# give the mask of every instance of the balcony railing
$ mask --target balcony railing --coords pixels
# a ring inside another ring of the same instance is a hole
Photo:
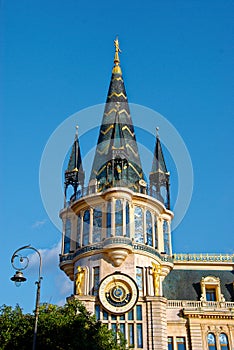
[[[222,308],[228,309],[232,309],[234,312],[234,302],[220,301],[199,301],[179,300],[168,300],[167,303],[167,307],[173,309],[181,309],[183,308],[197,310],[204,308],[213,309],[211,310],[218,309],[224,309]]]
[[[167,255],[168,254],[161,254],[155,249],[146,245],[137,243],[128,238],[122,237],[110,237],[112,238],[108,238],[101,242],[79,248],[75,251],[65,254],[60,255],[60,262],[71,261],[76,257],[81,255],[87,253],[95,251],[99,251],[99,252],[107,246],[105,245],[115,244],[124,245],[122,244],[128,245],[132,248],[137,251],[143,251],[151,254],[158,257],[164,262],[168,262],[172,263],[173,262],[173,258],[172,257]]]
[[[230,262],[230,263],[234,262],[234,254],[175,254],[173,255],[174,259],[174,262],[219,262]]]
[[[132,186],[130,187],[126,186],[126,183],[122,184],[120,182],[116,184],[112,187],[104,189],[107,190],[111,188],[115,188],[126,187],[136,193],[145,194],[150,196],[158,200],[165,205],[166,208],[169,209],[169,205],[163,198],[156,190],[149,186],[145,187],[139,186]],[[68,207],[74,202],[79,199],[89,195],[95,194],[100,192],[100,190],[96,187],[98,186],[89,186],[81,188],[81,186],[77,191],[76,195],[74,195],[69,199],[71,200],[66,202],[66,208]]]

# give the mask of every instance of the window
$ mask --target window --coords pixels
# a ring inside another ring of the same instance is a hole
[[[64,254],[65,254],[69,253],[70,249],[70,245],[71,231],[71,220],[69,219],[67,219],[65,225],[65,229],[64,246]]]
[[[142,305],[138,304],[131,310],[128,313],[120,315],[111,314],[105,311],[99,304],[99,308],[95,308],[96,315],[99,315],[99,318],[102,323],[107,325],[108,329],[112,329],[115,332],[121,332],[124,339],[126,339],[128,346],[140,349],[144,349],[143,338],[143,314]]]
[[[94,296],[98,295],[99,282],[100,276],[100,268],[98,267],[94,267],[93,270],[93,295],[96,295]]]
[[[143,348],[143,343],[142,328],[142,324],[137,324],[137,347],[139,348]]]
[[[83,222],[84,220],[83,231],[83,246],[88,245],[89,243],[89,237],[90,221],[90,214],[89,210],[86,210],[84,213],[84,217]]]
[[[94,243],[99,242],[101,241],[102,227],[102,211],[100,207],[96,207],[93,212],[93,233],[92,242]]]
[[[168,350],[173,350],[173,337],[168,337]]]
[[[215,337],[213,333],[209,333],[207,336],[208,349],[211,350],[216,350],[216,342]]]
[[[139,207],[135,207],[134,213],[135,231],[135,241],[140,243],[144,243],[143,236],[143,216],[142,209]]]
[[[118,236],[122,236],[123,234],[123,210],[122,201],[119,199],[117,199],[115,205],[115,235]]]
[[[129,311],[128,314],[128,320],[133,320],[134,318],[133,313],[133,309]]]
[[[138,320],[142,320],[142,305],[137,305],[136,308],[136,319]]]
[[[99,305],[95,305],[95,312],[96,320],[100,320],[100,306]]]
[[[212,276],[211,276],[202,277],[202,278],[200,282],[201,288],[201,296],[200,300],[202,301],[206,301],[210,302],[215,301],[223,301],[224,299],[223,295],[221,293],[220,283],[220,279],[218,277]]]
[[[137,267],[136,270],[136,281],[138,288],[140,292],[143,292],[143,268],[139,267]]]
[[[215,289],[209,288],[211,289],[207,288],[209,289],[206,289],[206,300],[209,301],[216,301],[216,293]]]
[[[128,324],[128,343],[130,347],[133,346],[134,346],[134,325],[132,324]]]
[[[168,350],[174,350],[174,345],[176,350],[186,350],[186,338],[184,337],[176,337],[174,340],[172,336],[168,336]]]
[[[130,237],[130,230],[129,215],[129,204],[130,203],[126,202],[126,237]]]
[[[155,234],[154,232],[155,236],[155,247],[157,250],[158,246],[158,238],[157,223],[157,217],[155,217],[155,224],[154,222]]]
[[[124,323],[120,323],[119,327],[119,331],[121,332],[124,337],[125,335],[125,324]]]
[[[219,341],[221,350],[229,350],[228,339],[226,334],[225,333],[221,333],[219,336]]]
[[[81,220],[80,213],[77,218],[77,234],[76,245],[76,249],[80,248],[81,246]]]
[[[176,337],[176,340],[177,350],[186,350],[185,339],[184,337]]]
[[[167,221],[165,220],[164,219],[163,225],[163,229],[164,245],[164,250],[166,254],[170,255],[170,250],[169,233],[169,225]]]
[[[152,215],[150,211],[148,209],[146,212],[146,235],[147,243],[149,246],[153,246],[153,242],[152,229]]]
[[[107,204],[106,220],[107,224],[107,237],[111,237],[111,203],[110,200]]]

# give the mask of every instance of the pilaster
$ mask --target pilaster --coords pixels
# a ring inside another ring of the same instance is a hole
[[[167,350],[167,326],[166,311],[167,299],[162,297],[145,297],[146,304],[146,308],[147,330],[148,334],[147,335],[147,350],[153,350],[158,349],[163,350]]]
[[[190,339],[191,349],[194,350],[202,350],[203,348],[202,335],[202,331],[200,321],[196,323],[196,319],[188,319],[189,329],[190,335]]]

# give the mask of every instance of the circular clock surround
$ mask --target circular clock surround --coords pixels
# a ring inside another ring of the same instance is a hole
[[[137,302],[139,293],[138,288],[136,282],[132,278],[125,274],[119,272],[107,276],[101,281],[99,289],[99,299],[103,307],[109,312],[116,314],[122,314],[132,309]]]

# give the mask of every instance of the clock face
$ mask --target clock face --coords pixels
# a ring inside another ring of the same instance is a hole
[[[101,282],[99,289],[99,299],[103,307],[108,311],[112,313],[118,314],[122,314],[129,311],[134,306],[138,299],[138,288],[134,280],[127,275],[120,273],[115,273],[108,276]]]

